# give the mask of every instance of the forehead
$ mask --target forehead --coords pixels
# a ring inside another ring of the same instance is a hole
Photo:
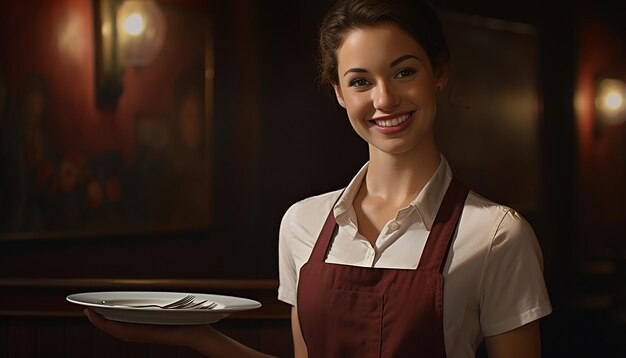
[[[339,70],[354,67],[369,67],[366,65],[374,65],[379,62],[387,66],[394,60],[399,57],[407,54],[416,56],[423,62],[430,66],[426,52],[416,40],[398,26],[392,23],[382,23],[371,27],[357,28],[349,31],[344,37],[342,44],[337,50],[337,58]]]

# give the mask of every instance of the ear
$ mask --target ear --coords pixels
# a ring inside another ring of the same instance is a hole
[[[444,65],[439,71],[437,71],[435,82],[435,85],[438,90],[443,90],[447,86],[449,75],[449,70],[448,65]]]
[[[344,108],[346,107],[345,104],[341,90],[341,89],[338,84],[332,84],[333,88],[335,92],[338,103]]]

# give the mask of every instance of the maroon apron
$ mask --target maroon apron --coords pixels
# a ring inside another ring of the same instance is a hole
[[[355,357],[363,358],[374,357],[446,357],[443,326],[443,281],[442,272],[450,245],[469,190],[453,177],[440,207],[416,269],[390,269],[362,267],[324,263],[336,226],[332,209],[314,247],[308,262],[301,268],[297,292],[299,322],[310,358]]]

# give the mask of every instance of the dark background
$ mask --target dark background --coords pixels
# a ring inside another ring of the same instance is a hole
[[[0,241],[0,276],[5,303],[16,290],[43,289],[45,280],[104,279],[145,280],[155,279],[271,282],[277,278],[277,232],[283,212],[296,200],[344,186],[367,159],[367,147],[354,133],[333,96],[316,86],[315,49],[316,25],[332,1],[231,1],[169,0],[163,4],[186,6],[213,15],[215,73],[212,147],[212,216],[208,228],[135,234],[65,236],[61,233],[35,233],[7,236]],[[626,125],[607,126],[597,123],[593,111],[593,84],[597,75],[610,74],[626,81],[626,4],[612,1],[547,2],[443,1],[433,2],[441,10],[529,24],[537,29],[538,149],[538,206],[524,213],[535,229],[544,252],[546,278],[555,312],[541,322],[545,357],[605,357],[626,355],[623,339],[626,325],[626,287],[624,274],[626,257]],[[14,0],[0,4],[0,66],[10,88],[17,86],[20,71],[45,70],[62,64],[47,64],[44,70],[29,59],[11,55],[14,48],[39,45],[19,42],[40,28],[24,17],[22,22],[8,21],[21,6]],[[69,108],[63,123],[73,137],[104,137],[99,146],[127,148],[123,133],[127,126],[120,117],[91,108],[85,113]],[[12,312],[10,307],[2,309],[9,322],[0,331],[0,358],[22,350],[17,345],[3,350],[1,346],[11,341],[13,327],[46,324],[46,315]],[[43,23],[51,9],[70,8],[91,17],[91,2],[84,0],[25,2]],[[503,181],[481,191],[484,196],[499,200],[497,193],[518,190]],[[67,77],[54,81],[67,81],[69,87],[88,88],[92,80]],[[488,177],[490,173],[469,173],[468,177]],[[67,93],[68,103],[80,90]],[[492,148],[495,159],[504,148]],[[12,208],[4,206],[1,212],[6,215]],[[40,342],[46,331],[37,330]],[[157,95],[146,103],[160,102]],[[484,188],[479,180],[469,184]],[[29,287],[29,282],[37,282],[38,288]]]

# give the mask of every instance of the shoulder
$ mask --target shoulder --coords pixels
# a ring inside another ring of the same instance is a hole
[[[297,223],[303,221],[310,221],[323,218],[325,219],[328,214],[341,193],[341,190],[337,190],[326,193],[309,197],[299,201],[290,206],[283,216],[283,223]]]
[[[492,264],[497,261],[499,265],[504,264],[510,260],[532,260],[543,266],[541,250],[535,232],[527,220],[519,213],[510,207],[493,202],[471,191],[466,201],[459,225],[459,239],[473,251],[482,252],[481,256],[485,259],[484,264]]]
[[[484,251],[484,269],[492,267],[515,269],[528,265],[535,265],[543,270],[543,259],[540,246],[535,233],[529,222],[517,211],[505,205],[498,204],[470,191],[466,203],[461,224],[470,241],[480,237],[484,239],[480,245]]]
[[[285,213],[281,222],[280,235],[281,240],[304,242],[309,246],[314,242],[322,227],[327,216],[332,209],[342,191],[340,190],[330,192],[313,196],[303,199],[293,204]]]
[[[286,211],[281,222],[279,234],[279,269],[281,286],[279,295],[280,299],[291,304],[295,304],[295,289],[300,268],[308,259],[326,218],[331,210],[341,191],[335,191],[314,196],[296,202]]]
[[[476,229],[489,230],[488,236],[493,239],[503,235],[513,237],[527,236],[536,237],[531,226],[520,213],[507,206],[496,203],[479,195],[474,192],[470,192],[465,204],[462,220],[467,222],[471,222]]]

